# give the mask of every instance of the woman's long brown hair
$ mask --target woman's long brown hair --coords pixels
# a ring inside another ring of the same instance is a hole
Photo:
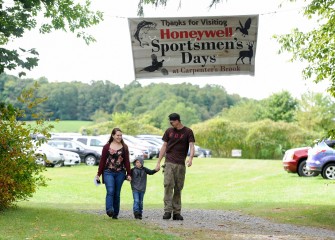
[[[112,131],[109,139],[108,142],[110,145],[113,141],[113,135],[115,135],[117,131],[121,132],[122,134],[122,130],[119,128],[114,128]],[[123,147],[123,148],[128,149],[128,146],[124,143],[123,139],[121,139],[121,143]]]

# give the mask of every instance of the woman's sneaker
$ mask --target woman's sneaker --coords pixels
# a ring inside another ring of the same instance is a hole
[[[140,213],[138,212],[134,212],[134,215],[135,219],[140,219]]]
[[[106,214],[110,217],[112,217],[114,215],[113,211],[107,211]]]

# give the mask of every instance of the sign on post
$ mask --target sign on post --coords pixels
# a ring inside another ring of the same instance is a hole
[[[257,41],[258,23],[259,18],[258,15],[242,15],[240,16],[229,16],[177,18],[128,18],[131,37],[131,43],[133,55],[135,78],[184,77],[231,75],[255,75],[255,61]]]
[[[242,155],[242,150],[240,149],[233,149],[231,155],[232,153],[232,157],[241,157]]]

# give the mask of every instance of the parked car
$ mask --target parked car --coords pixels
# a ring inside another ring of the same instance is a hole
[[[73,139],[77,141],[78,141],[84,144],[93,149],[96,149],[102,151],[102,147],[107,143],[108,139],[107,137],[107,139],[97,136],[78,136]]]
[[[298,148],[293,148],[286,151],[283,158],[282,162],[284,170],[288,172],[289,173],[296,173],[300,176],[307,177],[316,176],[319,174],[313,173],[312,173],[306,169],[306,163],[308,156],[308,150],[312,148],[310,147],[302,147]]]
[[[128,145],[130,162],[134,162],[134,160],[139,158],[144,159],[144,155],[143,152],[137,149],[133,148],[129,146]]]
[[[161,146],[163,145],[164,141],[163,142],[161,135],[160,137],[157,135],[136,135],[135,137],[141,140],[147,141],[148,142],[154,145],[162,147]]]
[[[212,151],[209,149],[205,149],[200,147],[199,152],[200,150],[200,154],[198,155],[199,159],[200,157],[209,158],[212,156]]]
[[[52,147],[47,144],[43,144],[40,146],[36,146],[35,149],[35,161],[38,165],[39,164],[49,167],[59,166],[57,167],[59,167],[63,165],[65,160],[63,153],[57,149]]]
[[[59,151],[63,154],[64,158],[64,162],[63,165],[66,166],[73,166],[78,165],[82,162],[81,161],[79,154],[74,152],[61,150],[57,149]]]
[[[149,138],[151,137],[141,137],[144,136],[150,136],[148,135],[140,135],[135,137],[141,140],[143,140],[157,147],[157,153],[156,157],[158,158],[159,157],[159,153],[162,146],[164,142],[163,141],[163,140],[155,138],[156,137]]]
[[[59,140],[53,139],[55,140],[48,140],[48,145],[55,147],[58,149],[68,151],[74,152],[80,155],[81,162],[87,163],[85,164],[91,166],[96,165],[100,162],[101,152],[98,152],[89,148],[80,142],[71,140],[65,140],[57,139]]]
[[[335,144],[335,140],[323,140],[323,141],[316,143],[313,148],[309,149],[308,154],[308,158],[306,163],[307,165],[306,166],[307,170],[314,174],[321,174],[322,177],[326,179],[330,179],[334,180],[335,178],[335,150],[334,148]]]
[[[61,140],[74,140],[82,143],[87,146],[87,147],[96,151],[100,153],[102,153],[102,149],[109,139],[110,135],[105,135],[93,136],[83,135],[73,134],[75,135],[69,134],[59,134],[61,135],[56,135],[51,139],[56,140],[56,139]],[[129,146],[130,162],[132,162],[137,158],[144,158],[143,152],[130,146]]]
[[[123,134],[123,138],[124,140],[127,144],[128,145],[134,148],[138,149],[142,151],[144,155],[144,159],[151,159],[157,155],[159,151],[157,147],[144,140],[141,140],[133,136]]]
[[[51,133],[51,139],[61,138],[65,138],[67,137],[72,138],[74,136],[81,136],[82,134],[74,132],[67,132],[65,133]],[[69,140],[71,140],[70,138]]]
[[[156,153],[157,153],[155,157],[159,158],[157,157],[159,157],[159,153],[162,146],[162,143],[160,143],[154,140],[148,139],[144,140],[157,148]]]
[[[137,136],[135,137],[148,142],[154,144],[153,142],[156,142],[155,145],[159,143],[161,148],[161,145],[165,142],[162,140],[162,136],[156,135],[144,134],[142,135],[135,135]],[[202,154],[206,154],[210,152],[203,152],[201,148],[199,146],[195,145],[195,150],[194,157],[205,156]],[[190,152],[188,150],[188,157]],[[159,155],[160,147],[159,149],[158,153]]]
[[[87,146],[89,148],[97,151],[100,152],[102,151],[102,147],[107,143],[108,139],[103,137],[97,136],[77,135],[79,134],[74,135],[70,134],[61,134],[63,135],[58,135],[52,136],[52,139],[55,140],[72,140],[80,142]]]
[[[143,152],[140,150],[136,148],[135,148],[130,144],[124,140],[125,143],[127,144],[129,152],[129,158],[130,162],[132,162],[137,158],[145,158]],[[99,139],[102,139],[102,142],[106,142],[107,143],[109,139],[110,135],[98,135]],[[102,151],[102,146],[101,149],[100,151]]]
[[[149,139],[153,140],[151,139],[153,139],[163,144],[162,136],[161,135],[145,134],[142,134],[134,136],[136,137],[144,140]]]
[[[202,152],[200,146],[196,145],[194,145],[194,149],[195,153],[194,151],[194,157],[199,157],[200,154],[201,156]],[[188,157],[190,154],[190,150],[188,150]]]

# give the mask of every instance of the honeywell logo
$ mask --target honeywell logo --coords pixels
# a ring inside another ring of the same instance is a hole
[[[218,30],[197,30],[185,31],[187,30],[179,31],[170,31],[170,29],[160,29],[160,35],[161,39],[189,39],[193,39],[200,40],[205,37],[206,38],[213,38],[218,37],[216,38],[228,37],[232,37],[233,31],[232,32],[232,27],[226,27],[226,28]]]

